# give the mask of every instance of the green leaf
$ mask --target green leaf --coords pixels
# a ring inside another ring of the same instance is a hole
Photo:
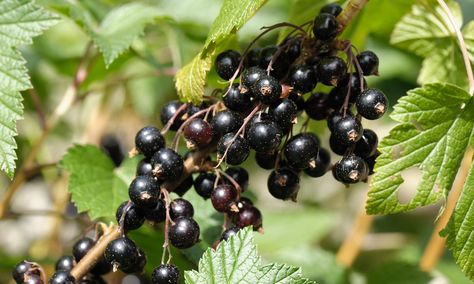
[[[125,160],[120,168],[114,170],[114,165],[111,159],[97,147],[90,145],[76,145],[70,148],[60,162],[60,167],[66,170],[70,173],[69,184],[69,190],[72,196],[72,200],[76,205],[80,212],[87,212],[92,219],[115,216],[115,212],[118,206],[124,201],[128,199],[128,187],[134,176],[137,163],[137,158]]]
[[[175,78],[176,87],[181,100],[196,103],[201,101],[204,94],[204,88],[207,74],[210,70],[212,57],[218,47],[238,31],[263,5],[268,0],[245,0],[239,1],[225,0],[220,10],[219,14],[213,23],[203,48],[195,58],[178,72]]]
[[[470,59],[470,60],[474,62],[474,21],[470,21],[463,29],[464,30],[462,30],[466,46],[469,53]]]
[[[30,80],[28,75],[28,71],[25,66],[25,62],[17,48],[20,46],[32,43],[32,38],[39,35],[44,30],[57,23],[57,18],[52,14],[35,5],[34,1],[28,0],[4,0],[0,2],[0,115],[0,170],[5,172],[11,179],[14,175],[16,155],[15,151],[17,147],[14,137],[17,135],[16,121],[22,118],[23,114],[22,96],[19,92],[31,88]]]
[[[301,277],[301,269],[285,265],[273,264],[266,265],[262,267],[260,264],[260,257],[258,256],[251,228],[246,228],[241,230],[238,234],[221,243],[216,250],[209,248],[202,257],[199,263],[199,272],[195,271],[185,271],[185,278],[186,283],[249,283],[276,283],[280,284],[287,283],[315,283]]]
[[[467,276],[470,280],[474,281],[474,260],[472,256],[474,253],[474,236],[473,232],[474,224],[474,165],[471,165],[468,176],[461,194],[457,202],[456,206],[448,224],[443,233],[443,235],[447,236],[447,246],[451,251],[456,262]]]
[[[367,284],[377,284],[381,283],[388,284],[397,284],[401,283],[406,284],[413,284],[428,283],[432,280],[429,274],[425,272],[420,271],[418,265],[404,262],[396,261],[390,261],[383,264],[376,266],[368,275],[367,280]]]
[[[448,84],[434,83],[409,91],[407,96],[401,98],[395,107],[391,117],[400,124],[391,130],[390,134],[382,140],[379,146],[381,154],[377,160],[375,171],[376,172],[371,181],[366,208],[368,213],[373,214],[380,213],[384,214],[410,210],[417,207],[435,203],[441,198],[446,196],[451,187],[472,134],[474,119],[474,105],[471,98],[467,92],[455,86]],[[414,197],[406,203],[401,204],[397,197],[398,190],[403,181],[402,172],[413,167],[418,167],[421,171],[422,177]]]

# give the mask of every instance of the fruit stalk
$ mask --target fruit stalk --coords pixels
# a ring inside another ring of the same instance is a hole
[[[339,32],[341,33],[351,21],[359,12],[365,5],[369,0],[350,0],[346,7],[344,9],[338,17],[337,19],[339,23]]]

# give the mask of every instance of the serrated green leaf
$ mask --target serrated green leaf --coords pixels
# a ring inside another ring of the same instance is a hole
[[[22,117],[23,113],[22,97],[19,92],[31,88],[28,72],[25,66],[25,62],[17,48],[22,45],[31,44],[32,38],[40,34],[44,30],[53,25],[57,22],[57,18],[52,14],[43,10],[32,1],[26,0],[5,0],[0,2],[0,170],[5,172],[11,179],[14,175],[16,155],[15,151],[17,147],[14,137],[17,135],[16,125],[16,121]]]
[[[201,102],[204,94],[204,89],[207,73],[209,72],[211,64],[211,59],[216,49],[224,42],[237,32],[264,4],[268,0],[245,0],[239,1],[225,0],[220,10],[219,14],[213,23],[203,48],[195,58],[178,72],[175,77],[175,83],[179,96],[181,100],[196,103]]]
[[[285,265],[273,264],[260,267],[260,258],[257,253],[256,246],[254,241],[252,228],[248,227],[239,231],[237,235],[233,236],[219,245],[216,250],[209,248],[204,254],[199,263],[199,272],[195,271],[185,271],[185,283],[194,283],[198,284],[211,283],[241,283],[264,284],[276,283],[280,284],[287,283],[314,283],[314,282],[301,278],[301,269]]]
[[[72,196],[72,200],[76,205],[80,212],[87,212],[91,219],[114,216],[117,208],[122,202],[128,199],[128,187],[134,176],[137,162],[137,158],[125,160],[122,166],[118,169],[114,169],[114,165],[111,159],[97,147],[90,145],[76,145],[70,148],[60,162],[60,167],[66,170],[70,173],[69,184],[69,190]]]
[[[371,181],[366,208],[368,213],[373,214],[382,213],[384,214],[410,210],[420,206],[431,204],[446,196],[451,187],[473,131],[474,115],[474,103],[467,92],[455,86],[448,84],[434,83],[409,91],[407,96],[401,98],[395,107],[391,117],[400,123],[381,141],[379,149],[382,153],[377,160],[374,176]],[[402,205],[397,198],[398,189],[404,181],[401,174],[405,170],[415,166],[421,170],[422,178],[418,185],[415,196],[408,202]]]
[[[471,165],[469,173],[453,213],[450,218],[449,222],[443,233],[443,235],[447,236],[447,246],[451,251],[456,262],[470,280],[474,281],[474,259],[472,256],[474,253],[474,174],[474,165]]]

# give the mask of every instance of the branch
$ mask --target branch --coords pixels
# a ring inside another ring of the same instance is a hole
[[[357,15],[369,0],[350,0],[349,2],[341,13],[338,17],[337,19],[339,23],[340,27],[338,28],[340,29],[339,33],[341,33],[347,26]]]

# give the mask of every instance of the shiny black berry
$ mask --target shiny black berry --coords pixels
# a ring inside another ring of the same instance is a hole
[[[328,170],[330,168],[331,162],[330,154],[326,149],[322,148],[320,148],[314,164],[304,170],[304,172],[308,175],[312,177],[320,177],[324,175]]]
[[[180,274],[179,270],[175,265],[171,264],[161,264],[161,265],[153,269],[152,276],[152,283],[155,284],[178,284],[180,279]]]
[[[200,118],[194,118],[185,126],[183,132],[184,136],[188,143],[188,147],[192,149],[196,147],[200,148],[207,145],[212,141],[213,137],[213,130],[211,124],[206,121]]]
[[[314,161],[318,153],[319,143],[318,138],[314,134],[310,133],[301,133],[294,136],[289,140],[285,146],[284,151],[285,156],[288,163],[292,168],[299,169],[304,169],[310,166]]]
[[[241,113],[245,113],[249,111],[252,105],[251,98],[251,96],[247,93],[243,93],[240,91],[239,84],[233,84],[229,89],[228,91],[223,98],[224,105],[229,109],[233,111],[236,111]]]
[[[146,157],[149,158],[157,151],[165,146],[165,138],[161,135],[160,130],[155,127],[151,126],[147,126],[138,131],[135,137],[135,145],[136,149]]]
[[[174,220],[174,224],[170,227],[169,232],[169,240],[173,246],[180,249],[184,249],[188,248],[192,246],[198,242],[200,233],[200,229],[198,224],[193,218],[187,217],[180,217]]]
[[[270,63],[272,64],[270,74],[273,78],[274,77],[279,80],[283,78],[287,73],[291,63],[287,54],[277,46],[267,46],[261,50],[260,57],[260,67],[266,71]]]
[[[267,186],[271,195],[278,199],[284,200],[291,199],[295,200],[297,193],[299,189],[299,178],[297,174],[292,170],[288,168],[284,167],[277,170],[272,171],[268,178],[267,182]]]
[[[348,89],[346,88],[340,87],[336,87],[332,89],[331,90],[328,95],[328,106],[333,109],[336,110],[340,110],[345,102],[346,97],[348,94]],[[348,107],[350,107],[352,103],[349,101]]]
[[[253,89],[253,93],[258,101],[262,102],[264,104],[270,105],[276,103],[279,99],[282,93],[282,89],[281,85],[277,79],[271,76],[264,75],[254,84]]]
[[[236,203],[238,195],[238,191],[233,185],[227,184],[220,184],[215,187],[211,194],[211,201],[213,206],[217,211],[222,212],[226,212],[230,210],[232,205]]]
[[[251,67],[245,70],[244,70],[241,76],[241,83],[242,85],[241,92],[245,94],[251,93],[252,89],[256,82],[260,80],[263,76],[266,76],[266,73],[264,69],[257,67]]]
[[[252,226],[253,230],[257,230],[261,228],[262,226],[262,215],[261,213],[256,207],[252,206],[247,206],[239,211],[234,218],[236,226],[240,228],[243,228],[248,226]]]
[[[114,266],[118,266],[119,269],[123,267],[128,268],[136,264],[139,257],[138,249],[135,243],[130,239],[126,237],[121,237],[114,240],[109,243],[106,248],[104,254],[105,259]]]
[[[182,157],[178,153],[171,149],[167,148],[163,148],[156,152],[151,159],[151,162],[153,166],[153,173],[155,177],[166,180],[172,180],[170,181],[176,180],[180,178],[182,174],[184,166],[184,162]]]
[[[211,122],[212,128],[215,134],[219,137],[231,132],[236,132],[240,128],[243,123],[242,117],[237,113],[229,110],[225,110],[217,113],[213,118]]]
[[[261,168],[269,170],[275,168],[276,158],[277,160],[278,152],[276,151],[274,152],[267,153],[261,152],[256,152],[255,157],[255,159],[257,163]]]
[[[55,270],[58,271],[60,270],[69,271],[74,267],[75,263],[74,257],[70,255],[67,255],[60,257],[57,261],[55,265]]]
[[[239,232],[240,228],[238,227],[232,227],[227,229],[222,233],[220,241],[228,241],[230,237],[235,235]]]
[[[328,101],[328,96],[326,93],[318,92],[316,93],[311,94],[311,96],[306,100],[305,107],[305,111],[308,116],[313,119],[318,120],[322,120],[327,118],[331,109],[330,109]]]
[[[309,92],[315,88],[317,81],[316,75],[312,67],[304,65],[302,65],[293,68],[290,72],[288,80],[290,84],[294,89],[295,91],[303,94]]]
[[[313,33],[317,39],[325,41],[334,39],[337,35],[338,31],[338,23],[336,18],[334,15],[327,13],[322,13],[318,15],[317,15],[315,19],[314,18],[313,29]]]
[[[339,4],[335,3],[331,3],[324,6],[320,9],[320,13],[326,13],[331,14],[336,17],[342,12],[342,8]]]
[[[144,158],[138,163],[136,171],[136,176],[147,175],[152,175],[152,172],[153,168],[151,163],[148,159]]]
[[[145,218],[149,221],[156,223],[160,223],[164,221],[166,217],[166,205],[164,201],[165,200],[159,199],[158,198],[156,206],[152,208],[145,208],[144,211]]]
[[[88,237],[84,237],[76,242],[73,247],[72,252],[76,262],[79,262],[89,251],[95,244],[95,241]]]
[[[289,61],[292,62],[294,61],[300,56],[301,52],[301,47],[302,41],[301,37],[289,37],[281,44],[286,44],[287,46],[286,52],[285,52],[287,56]]]
[[[335,128],[336,123],[344,116],[343,113],[336,110],[337,111],[333,111],[327,118],[327,124],[330,131],[333,132]],[[346,116],[352,116],[352,114],[348,112],[346,112]]]
[[[25,278],[23,282],[19,282],[17,283],[26,284],[45,284],[41,276],[40,275],[32,274],[28,274],[24,276],[26,277]]]
[[[268,112],[271,116],[271,120],[275,122],[283,129],[289,128],[296,122],[296,118],[298,113],[297,105],[293,101],[289,99],[283,99],[271,107]]]
[[[344,157],[334,165],[333,170],[333,174],[335,179],[343,183],[350,184],[365,180],[367,178],[369,170],[366,162],[361,158],[352,154]]]
[[[378,138],[377,134],[373,131],[369,129],[363,129],[363,134],[361,138],[356,144],[355,151],[354,149],[354,154],[360,157],[365,158],[366,158],[375,154],[377,150],[378,142]]]
[[[343,80],[346,75],[347,70],[347,66],[345,62],[340,58],[336,56],[330,56],[324,58],[319,62],[318,67],[318,71],[319,81],[324,84],[330,86],[337,86]]]
[[[331,134],[330,136],[329,143],[331,151],[336,154],[341,156],[345,154],[346,153],[349,146],[343,144],[338,141],[334,134]]]
[[[180,196],[183,196],[193,185],[193,179],[192,175],[190,175],[182,181],[173,191],[175,193]]]
[[[214,188],[214,184],[216,179],[217,178],[215,174],[211,173],[200,173],[194,181],[194,187],[197,193],[202,197],[206,199],[210,198],[212,192]]]
[[[276,123],[268,121],[269,122],[259,122],[251,125],[247,133],[247,140],[251,148],[259,152],[272,152],[280,145],[283,134],[279,127]]]
[[[347,74],[338,86],[338,89],[340,89],[341,94],[344,94],[344,96],[350,92],[350,100],[349,98],[350,103],[355,103],[357,100],[363,89],[365,89],[367,85],[365,78],[363,78],[363,76],[356,73],[350,73],[352,74]]]
[[[357,112],[365,118],[370,120],[374,120],[379,118],[383,116],[387,110],[388,104],[387,98],[383,92],[377,89],[371,88],[363,91],[358,97],[356,101]]]
[[[175,115],[175,117],[174,121],[170,127],[170,130],[175,131],[181,126],[185,119],[186,111],[186,109],[181,110],[178,114],[176,114],[180,108],[183,104],[176,100],[174,100],[169,102],[162,107],[160,115],[160,119],[164,127]]]
[[[160,184],[157,180],[150,176],[137,176],[132,182],[129,187],[129,196],[131,200],[137,207],[142,208],[151,208],[155,207],[158,201],[160,190]]]
[[[222,137],[219,141],[217,147],[217,151],[218,159],[224,158],[227,163],[231,165],[238,165],[244,162],[247,158],[250,152],[250,147],[247,141],[242,136],[237,136],[233,133],[228,133]]]
[[[355,144],[362,136],[363,132],[363,128],[361,122],[355,117],[347,115],[336,122],[334,126],[334,130],[332,132],[336,141],[344,145],[348,145]]]
[[[147,259],[145,254],[143,250],[139,248],[138,248],[137,252],[137,256],[134,263],[129,266],[121,266],[120,268],[123,272],[128,274],[135,273],[141,273],[143,270],[147,262]]]
[[[173,200],[170,204],[170,216],[172,220],[173,220],[179,217],[193,217],[194,213],[194,209],[192,204],[188,201],[187,200],[182,198],[180,198]]]
[[[305,101],[304,97],[296,92],[291,91],[288,97],[288,99],[289,99],[293,101],[296,105],[298,114],[302,112],[305,108]]]
[[[357,59],[362,70],[364,75],[366,76],[373,75],[378,75],[378,72],[379,60],[377,56],[374,52],[367,50],[366,50],[357,55]]]
[[[224,172],[228,175],[239,185],[242,191],[242,192],[246,190],[248,186],[249,182],[249,175],[247,171],[243,168],[238,166],[233,166],[235,167],[230,167]]]
[[[259,48],[254,48],[250,50],[249,50],[245,57],[244,64],[245,62],[245,67],[248,68],[256,66],[258,66],[260,62],[260,55],[261,49]]]
[[[215,61],[216,71],[219,76],[223,79],[226,80],[230,80],[233,76],[237,70],[241,59],[241,57],[239,53],[233,50],[228,50],[223,52],[218,55]]]
[[[69,271],[56,271],[51,278],[48,283],[51,284],[75,284],[75,278],[71,275]]]
[[[18,283],[24,283],[25,279],[25,276],[31,275],[35,275],[40,276],[40,267],[35,263],[24,260],[23,260],[16,265],[12,272],[12,276],[14,280]]]
[[[116,219],[119,224],[123,219],[123,229],[127,231],[136,229],[140,228],[143,224],[145,220],[144,212],[133,203],[134,202],[124,201],[118,208],[116,212]],[[126,208],[126,213],[124,212]]]

